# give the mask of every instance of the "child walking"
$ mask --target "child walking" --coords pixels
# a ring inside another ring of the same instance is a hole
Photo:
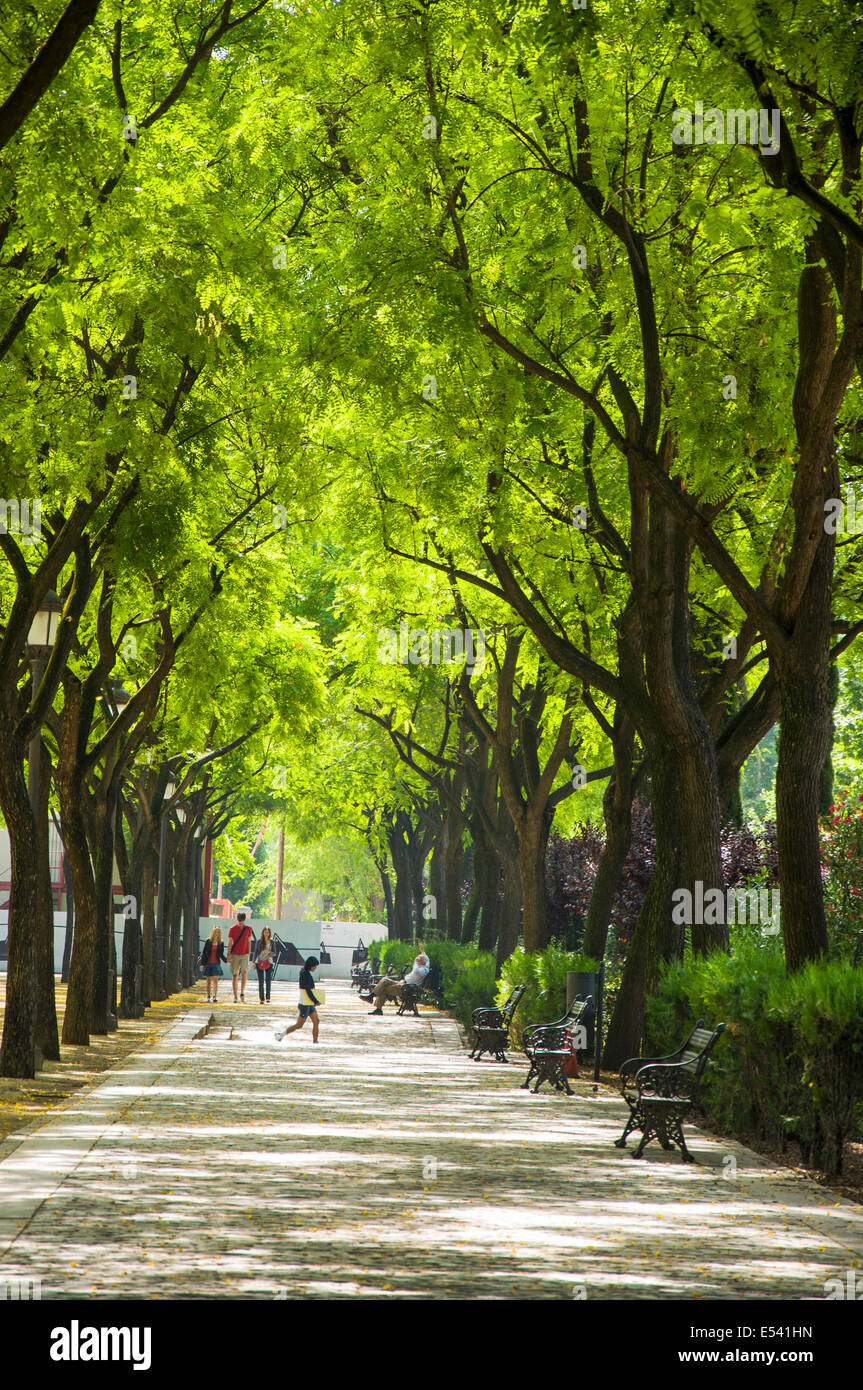
[[[315,995],[313,973],[319,964],[318,958],[311,956],[306,960],[299,977],[300,1001],[298,1007],[298,1018],[296,1023],[290,1027],[274,1035],[279,1042],[283,1037],[303,1027],[307,1017],[311,1017],[313,1029],[313,1043],[318,1043],[319,1020],[317,1010],[318,1000]]]

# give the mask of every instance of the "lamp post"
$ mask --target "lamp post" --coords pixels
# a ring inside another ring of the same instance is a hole
[[[29,655],[32,678],[32,690],[34,700],[41,684],[49,657],[56,640],[57,631],[62,605],[56,593],[50,588],[44,596],[34,617],[28,635]],[[41,756],[41,728],[36,728],[30,742],[28,757],[28,790],[34,817],[38,815],[39,781],[39,772]]]
[[[165,979],[164,912],[167,877],[166,852],[167,844],[167,827],[168,817],[166,806],[172,798],[176,789],[176,785],[172,777],[166,784],[161,817],[159,859],[159,871],[156,922],[157,979],[155,983],[160,998],[166,997],[164,985]]]
[[[130,694],[120,682],[113,682],[108,688],[108,692],[109,703],[112,707],[112,713],[116,710],[117,714],[121,713],[131,698]]]

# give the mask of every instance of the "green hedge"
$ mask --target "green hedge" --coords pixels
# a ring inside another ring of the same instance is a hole
[[[596,971],[599,967],[597,961],[576,953],[568,952],[556,945],[550,945],[541,952],[527,953],[520,945],[503,965],[498,985],[497,1003],[502,1005],[516,986],[525,985],[525,991],[514,1019],[514,1036],[520,1038],[524,1028],[535,1023],[550,1022],[563,1015],[566,1008],[566,974],[571,971]]]
[[[702,1095],[703,1109],[731,1134],[755,1133],[784,1150],[790,1137],[799,1141],[803,1159],[831,1175],[841,1172],[843,1142],[861,1133],[856,1108],[863,1095],[863,969],[843,961],[817,962],[787,978],[782,958],[751,944],[741,944],[734,957],[722,953],[671,964],[664,970],[657,995],[647,1001],[646,1053],[672,1052],[699,1016],[712,1026],[721,1021],[727,1025],[705,1074]]]

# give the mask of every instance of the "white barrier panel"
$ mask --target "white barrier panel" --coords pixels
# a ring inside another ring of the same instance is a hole
[[[252,929],[254,942],[258,940],[264,927],[270,927],[276,947],[276,964],[275,980],[294,981],[298,980],[301,961],[294,959],[297,955],[303,960],[313,955],[320,959],[322,944],[331,958],[330,964],[322,963],[317,973],[317,978],[349,978],[353,955],[360,940],[367,946],[372,940],[388,939],[387,927],[381,923],[326,921],[278,920],[254,917],[247,920]],[[236,918],[199,918],[199,942],[201,947],[216,925],[221,928],[227,956],[227,933]],[[294,964],[286,963],[293,956]]]
[[[248,921],[252,928],[254,942],[259,939],[262,929],[268,926],[277,942],[277,955],[292,956],[291,947],[303,960],[312,954],[320,959],[322,942],[332,962],[320,966],[317,978],[349,978],[353,954],[360,939],[366,946],[373,940],[388,939],[387,927],[379,923],[362,923],[334,921],[296,921],[253,918]],[[54,913],[54,964],[56,975],[61,972],[65,937],[66,913]],[[199,918],[199,954],[204,941],[215,926],[221,927],[227,956],[227,933],[234,919],[214,918]],[[114,929],[118,971],[122,966],[123,936],[127,919],[121,914],[115,914]],[[0,973],[5,973],[7,966],[7,912],[0,913]],[[279,980],[297,981],[300,964],[278,963],[275,978]]]

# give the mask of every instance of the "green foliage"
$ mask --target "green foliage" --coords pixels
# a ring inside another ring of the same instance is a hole
[[[855,1104],[863,1095],[863,970],[841,961],[813,963],[787,978],[781,958],[744,944],[733,957],[717,954],[674,963],[665,968],[657,995],[647,1002],[647,1052],[664,1056],[676,1048],[699,1017],[709,1026],[727,1023],[705,1075],[702,1092],[703,1108],[728,1132],[743,1136],[753,1133],[784,1150],[790,1136],[799,1141],[803,1157],[830,1174],[841,1171],[843,1141],[855,1135]]]
[[[859,963],[863,946],[863,795],[854,800],[840,797],[823,823],[821,836],[822,858],[826,871],[824,884],[826,909],[831,955]]]
[[[495,960],[493,952],[475,952],[473,958],[466,956],[456,974],[449,979],[444,974],[444,998],[448,1009],[453,1012],[463,1027],[467,1027],[473,1010],[489,1003],[494,998],[495,984]]]
[[[566,1007],[566,977],[568,972],[592,972],[598,970],[598,962],[578,953],[567,952],[553,943],[541,952],[526,952],[520,945],[502,967],[497,992],[497,1003],[502,1005],[516,986],[525,985],[525,992],[514,1018],[514,1032],[517,1037],[528,1025],[551,1021],[562,1016]]]

